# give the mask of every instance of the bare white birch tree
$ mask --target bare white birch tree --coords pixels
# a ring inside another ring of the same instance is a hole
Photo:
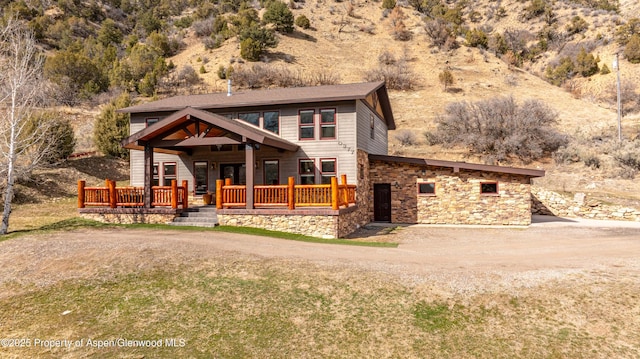
[[[38,49],[33,34],[21,23],[13,19],[9,19],[4,22],[0,28],[0,185],[4,204],[0,231],[0,235],[7,234],[16,180],[30,173],[47,155],[51,142],[46,140],[47,123],[43,123],[34,131],[29,123],[32,112],[42,105],[45,97],[45,82],[42,75],[43,56]]]

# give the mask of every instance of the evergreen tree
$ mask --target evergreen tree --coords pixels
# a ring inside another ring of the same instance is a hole
[[[123,158],[129,158],[129,151],[121,146],[121,141],[129,136],[129,114],[115,112],[118,109],[127,107],[132,103],[128,93],[123,93],[122,95],[103,108],[95,123],[94,134],[94,142],[100,151],[109,156]]]
[[[286,4],[278,0],[271,2],[268,6],[263,16],[263,20],[267,23],[273,23],[276,30],[282,32],[289,33],[293,32],[294,18],[293,14]]]
[[[588,77],[593,75],[597,73],[599,69],[598,68],[597,62],[595,58],[591,53],[587,53],[583,47],[576,58],[575,65],[575,70],[580,73],[584,77]]]

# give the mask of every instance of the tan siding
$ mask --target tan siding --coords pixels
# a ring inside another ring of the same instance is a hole
[[[288,176],[294,176],[299,183],[298,170],[298,160],[309,158],[316,160],[317,176],[317,181],[321,181],[319,175],[320,158],[335,158],[337,162],[337,175],[346,174],[350,183],[355,183],[357,172],[357,144],[356,101],[345,101],[341,102],[301,105],[282,107],[245,108],[219,113],[236,115],[241,112],[262,111],[276,110],[280,112],[280,137],[302,146],[297,152],[279,152],[266,146],[256,152],[256,161],[260,164],[256,170],[256,184],[263,183],[262,161],[266,159],[278,159],[280,167],[280,181],[285,184]],[[181,158],[175,155],[154,153],[154,162],[176,162],[178,166],[178,181],[188,180],[191,191],[193,178],[192,169],[194,161],[209,161],[209,189],[214,192],[215,182],[219,175],[220,163],[245,163],[245,155],[244,151],[222,152],[213,152],[207,147],[194,150],[193,156],[185,156]],[[309,140],[299,141],[298,136],[298,113],[300,109],[314,109],[319,117],[320,109],[335,108],[337,112],[336,134],[337,138],[333,140],[319,140],[319,119],[316,120],[316,140]],[[143,185],[144,169],[144,157],[142,151],[131,151],[131,184],[138,186]],[[154,113],[155,114],[131,116],[131,132],[134,133],[145,128],[145,118],[157,118],[161,119],[168,114]],[[211,168],[212,163],[216,163],[216,169]],[[368,130],[368,114],[365,121]]]
[[[357,136],[358,142],[358,148],[363,150],[371,154],[379,154],[384,155],[388,154],[388,129],[386,123],[373,111],[361,101],[357,101],[358,132]],[[370,115],[374,115],[374,139],[371,139],[370,126]]]

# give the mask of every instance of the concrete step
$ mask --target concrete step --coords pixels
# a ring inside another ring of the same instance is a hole
[[[213,223],[217,223],[217,218],[205,217],[176,217],[173,222],[196,222]]]
[[[204,222],[177,222],[173,221],[175,222],[170,222],[169,225],[174,226],[184,226],[201,227],[205,227],[210,228],[218,226],[218,223]]]
[[[190,208],[186,211],[181,213],[180,216],[175,218],[173,222],[170,223],[171,225],[182,226],[214,227],[218,225],[218,220],[215,206],[202,206],[200,207],[194,207]]]
[[[217,219],[217,214],[214,212],[183,212],[179,215],[182,217],[204,218],[210,218]]]

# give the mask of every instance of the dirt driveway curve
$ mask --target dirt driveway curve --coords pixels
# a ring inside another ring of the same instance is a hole
[[[409,285],[437,282],[455,292],[480,291],[517,286],[528,286],[572,274],[583,274],[608,272],[631,273],[635,278],[640,272],[640,223],[578,220],[567,220],[549,217],[537,217],[529,228],[494,228],[423,226],[419,225],[402,227],[380,236],[400,244],[398,248],[378,248],[319,244],[218,232],[197,232],[117,229],[62,232],[42,236],[31,236],[0,242],[0,284],[17,280],[24,280],[44,284],[67,278],[86,277],[112,266],[138,268],[162,266],[162,263],[232,256],[311,263],[322,266],[333,266],[394,276]],[[361,233],[370,235],[377,230],[369,228]]]

